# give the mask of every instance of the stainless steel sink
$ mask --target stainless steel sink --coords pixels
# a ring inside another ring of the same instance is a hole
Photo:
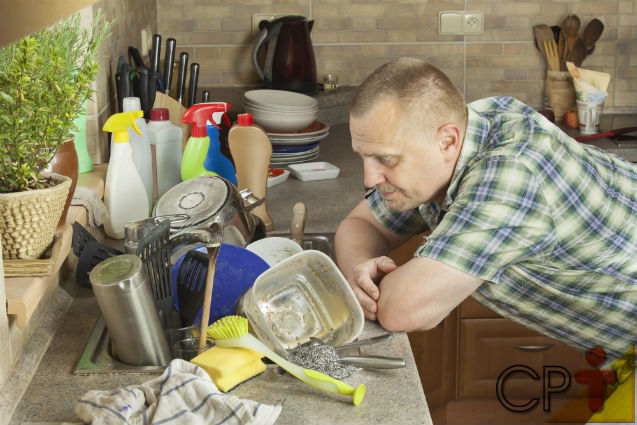
[[[78,363],[73,373],[79,375],[136,373],[141,374],[158,374],[164,371],[164,367],[158,366],[139,366],[131,365],[118,361],[111,353],[111,339],[106,328],[105,322],[101,314],[97,320],[88,342]],[[334,233],[306,233],[303,239],[303,250],[309,250],[311,249],[321,251],[334,259],[333,237]],[[289,234],[270,234],[267,236],[272,236],[289,237]]]

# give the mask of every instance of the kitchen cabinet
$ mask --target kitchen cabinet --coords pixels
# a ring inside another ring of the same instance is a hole
[[[529,421],[542,424],[551,414],[551,405],[548,412],[543,410],[542,401],[543,384],[558,388],[565,382],[563,375],[551,372],[546,382],[542,379],[545,367],[565,368],[570,382],[568,390],[550,395],[555,410],[582,395],[582,386],[575,383],[572,377],[576,371],[589,368],[582,354],[556,340],[546,337],[491,311],[469,297],[450,313],[445,321],[432,330],[408,333],[422,385],[428,401],[434,423],[520,423]],[[498,400],[496,388],[500,376],[507,376],[502,387],[507,399],[518,405],[523,405],[538,397],[537,407],[525,413],[508,411]],[[423,234],[410,239],[407,243],[389,254],[399,266],[412,258],[414,250],[421,243]],[[537,372],[539,379],[533,379],[525,373],[502,374],[506,369],[519,364]]]

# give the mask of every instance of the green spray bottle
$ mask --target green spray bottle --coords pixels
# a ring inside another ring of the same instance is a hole
[[[182,118],[183,123],[191,124],[191,136],[188,140],[182,156],[181,169],[181,180],[185,181],[191,178],[206,175],[219,175],[213,171],[208,170],[203,166],[209,151],[210,139],[208,136],[207,125],[209,122],[218,127],[215,121],[215,114],[222,114],[230,109],[230,104],[223,102],[215,102],[213,103],[204,103],[194,105],[187,109]]]

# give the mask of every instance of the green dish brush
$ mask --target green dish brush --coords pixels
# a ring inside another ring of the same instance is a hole
[[[288,372],[300,380],[320,390],[332,393],[352,396],[354,405],[358,405],[363,399],[366,391],[365,385],[361,384],[356,388],[320,372],[310,369],[305,369],[286,360],[277,354],[248,332],[248,320],[243,317],[234,315],[221,318],[207,328],[208,335],[214,338],[216,345],[223,347],[243,347],[257,351],[276,363]]]

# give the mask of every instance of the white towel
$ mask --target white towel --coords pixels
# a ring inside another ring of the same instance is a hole
[[[162,375],[139,385],[133,385],[112,391],[103,391],[93,390],[86,393],[76,405],[75,412],[84,423],[117,425],[128,424],[177,424],[202,425],[223,423],[224,425],[241,424],[245,425],[254,424],[265,425],[274,424],[281,411],[281,405],[271,406],[251,400],[244,400],[221,392],[203,369],[189,362],[176,358],[168,366]]]
[[[88,227],[97,227],[102,225],[105,221],[108,215],[108,212],[102,200],[94,190],[81,186],[76,186],[71,203],[71,205],[76,205],[83,206],[87,209],[88,215]]]

